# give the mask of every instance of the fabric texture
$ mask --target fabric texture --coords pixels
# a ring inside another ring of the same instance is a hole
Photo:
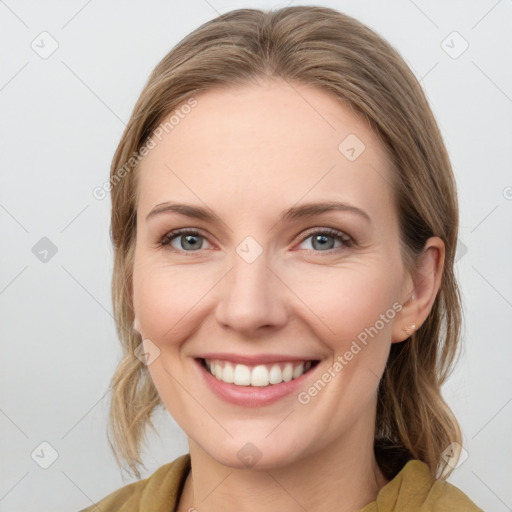
[[[394,478],[380,489],[376,499],[364,507],[360,512],[484,512],[459,489],[446,481],[434,480],[427,465],[420,460],[410,460]],[[179,502],[184,483],[191,467],[190,454],[185,454],[171,462],[162,466],[147,478],[129,484],[108,495],[96,504],[79,512],[175,512]]]

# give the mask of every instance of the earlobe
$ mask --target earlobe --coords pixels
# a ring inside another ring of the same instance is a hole
[[[415,331],[416,327],[416,323],[413,322],[412,325],[403,327],[403,329],[407,334],[409,336]]]
[[[391,343],[399,343],[405,341],[413,335],[418,328],[416,322],[409,323],[398,320],[399,326],[394,328]],[[397,334],[394,333],[397,332]]]
[[[417,309],[414,304],[414,295],[412,295],[410,299],[405,303],[400,315],[395,322],[392,333],[392,343],[399,343],[408,339],[417,329],[417,322],[414,320],[418,317],[417,313]]]

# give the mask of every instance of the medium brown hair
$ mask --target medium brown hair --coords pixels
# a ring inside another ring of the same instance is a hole
[[[355,19],[330,8],[311,6],[294,6],[272,11],[241,9],[226,13],[204,24],[187,36],[158,63],[140,95],[113,159],[110,178],[112,207],[111,234],[114,250],[112,292],[115,319],[124,354],[111,381],[109,441],[119,464],[125,462],[139,479],[140,451],[147,425],[153,427],[151,413],[162,404],[146,366],[133,354],[142,339],[133,328],[134,314],[131,295],[136,235],[137,165],[128,173],[125,164],[142,148],[164,117],[195,94],[213,88],[255,84],[258,78],[279,78],[291,83],[311,85],[329,92],[362,116],[377,133],[388,153],[393,167],[392,187],[399,221],[402,256],[407,268],[413,270],[429,236],[439,236],[445,244],[445,260],[440,288],[426,321],[408,340],[392,344],[386,367],[379,385],[374,448],[379,466],[388,479],[392,479],[408,460],[414,458],[425,461],[434,477],[446,478],[451,472],[441,454],[453,442],[462,443],[460,426],[441,395],[441,387],[449,375],[456,359],[461,325],[461,302],[454,271],[458,224],[458,209],[456,187],[448,155],[438,127],[420,84],[396,50],[372,30]]]

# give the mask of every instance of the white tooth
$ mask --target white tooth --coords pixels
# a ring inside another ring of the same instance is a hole
[[[312,365],[311,361],[299,363],[296,367],[296,363],[286,363],[282,370],[280,364],[275,364],[271,366],[270,371],[266,365],[258,365],[254,367],[249,367],[242,364],[233,364],[227,361],[211,360],[205,360],[205,365],[213,376],[226,383],[233,383],[240,386],[266,387],[270,384],[274,385],[283,382],[288,382],[299,377],[309,369]]]
[[[263,365],[259,365],[254,367],[252,371],[251,378],[251,385],[259,387],[268,386],[269,382],[269,377],[267,368]]]
[[[270,384],[278,384],[282,382],[283,378],[281,370],[279,365],[275,364],[271,367],[271,369],[269,373],[269,380]]]
[[[234,370],[232,364],[229,362],[225,362],[223,370],[222,380],[226,383],[233,383],[234,381]]]
[[[235,368],[234,375],[234,385],[250,385],[251,381],[251,372],[249,368],[245,365],[237,364]]]
[[[283,380],[284,382],[288,382],[292,380],[293,372],[293,367],[291,363],[287,363],[284,368],[283,373]]]
[[[303,374],[304,370],[304,363],[300,363],[293,371],[293,378],[295,379],[299,377]]]
[[[222,380],[222,374],[223,372],[221,364],[217,361],[215,361],[213,365],[214,370],[214,374],[217,379]]]

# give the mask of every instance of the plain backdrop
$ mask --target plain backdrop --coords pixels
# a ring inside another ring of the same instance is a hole
[[[30,510],[61,512],[81,509],[134,480],[122,475],[107,444],[107,386],[121,354],[111,314],[110,283],[113,259],[109,235],[109,198],[97,200],[91,191],[108,180],[110,161],[138,95],[154,66],[178,41],[202,23],[232,9],[245,7],[278,8],[300,2],[200,0],[172,1],[8,1],[0,2],[0,130],[1,173],[0,178],[0,328],[1,350],[0,405],[0,511],[23,512]],[[467,457],[449,479],[486,511],[501,512],[512,510],[512,373],[509,368],[512,361],[512,151],[512,29],[512,0],[455,1],[397,0],[388,2],[339,0],[301,3],[333,7],[366,23],[394,45],[422,82],[446,142],[457,178],[461,212],[461,225],[457,269],[464,299],[465,319],[462,360],[443,391],[463,427]],[[188,450],[185,435],[165,411],[156,416],[160,437],[149,432],[143,477]]]

